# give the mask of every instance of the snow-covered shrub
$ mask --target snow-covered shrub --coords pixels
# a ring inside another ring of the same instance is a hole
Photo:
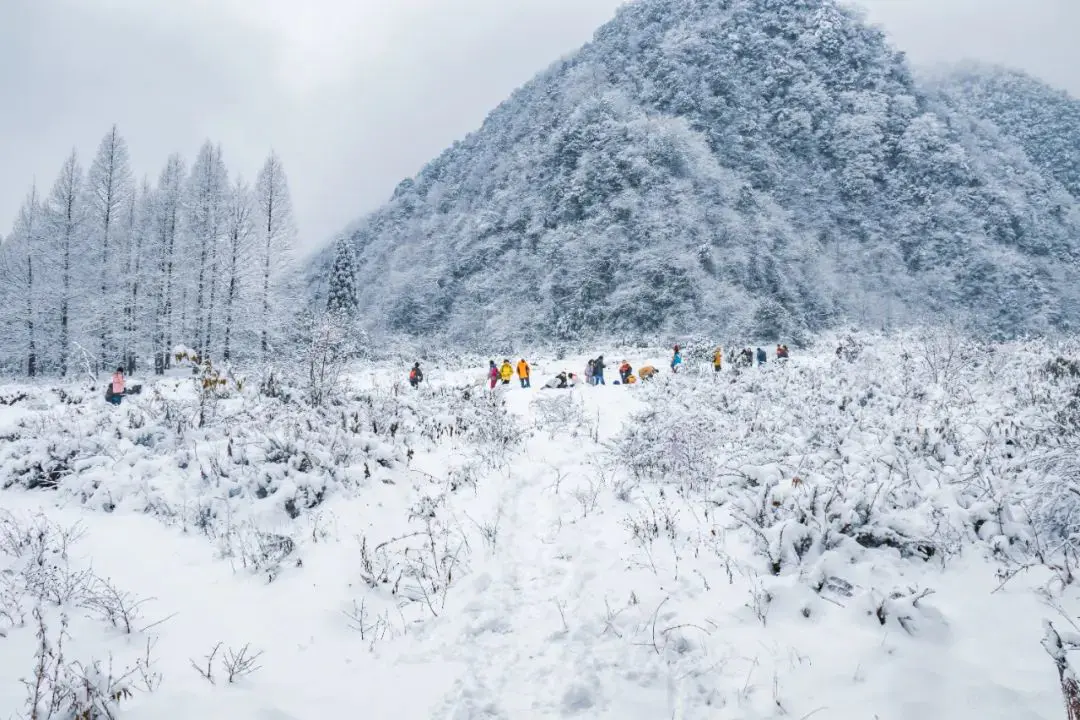
[[[545,431],[553,438],[559,433],[565,433],[571,436],[576,436],[586,430],[587,422],[583,404],[580,398],[571,392],[562,392],[549,394],[538,394],[531,403],[535,417],[535,424],[538,430]]]
[[[755,549],[761,563],[752,571],[775,575],[797,574],[822,589],[853,559],[868,553],[883,553],[913,561],[947,561],[969,542],[983,542],[1009,557],[1030,557],[1039,538],[1043,555],[1061,555],[1065,539],[1080,531],[1080,491],[1065,481],[1067,458],[1080,457],[1080,443],[1062,435],[1051,443],[1049,428],[1058,404],[1067,404],[1067,391],[1052,389],[1043,370],[1045,347],[1016,347],[1006,355],[967,340],[934,340],[933,358],[904,359],[911,339],[850,335],[839,342],[844,362],[774,364],[742,373],[724,373],[729,382],[705,383],[686,377],[669,377],[640,390],[647,407],[633,416],[609,447],[620,472],[637,484],[628,526],[634,539],[663,540],[648,508],[674,493],[691,512],[709,520],[714,536],[734,531]],[[694,542],[694,526],[673,518],[666,541],[676,553],[680,543]],[[1056,451],[1052,488],[1035,461]],[[830,339],[816,352],[827,357],[834,345]]]

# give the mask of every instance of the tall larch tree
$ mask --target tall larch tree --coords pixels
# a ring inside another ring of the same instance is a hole
[[[283,289],[279,283],[291,265],[296,233],[291,198],[284,168],[278,155],[272,152],[267,159],[257,177],[255,186],[261,278],[258,301],[261,312],[260,350],[263,361],[268,359],[275,331],[281,327],[281,314],[277,304]]]
[[[229,185],[227,172],[222,156],[221,148],[207,141],[202,147],[192,168],[187,191],[188,227],[190,238],[197,260],[194,292],[195,296],[193,341],[200,355],[208,354],[211,349],[212,339],[215,292],[217,282],[216,269],[218,247],[223,229],[223,221]]]
[[[250,187],[242,179],[238,179],[231,190],[226,221],[226,246],[223,266],[225,287],[224,307],[225,311],[223,352],[222,359],[227,362],[233,359],[237,337],[245,323],[240,320],[238,312],[242,306],[242,296],[252,256],[252,240],[254,236],[254,204]]]
[[[87,173],[86,184],[89,240],[91,249],[98,255],[100,293],[94,307],[88,308],[99,335],[99,361],[108,364],[117,352],[117,337],[120,333],[113,325],[123,306],[125,259],[119,246],[122,242],[121,234],[127,230],[124,225],[134,191],[128,148],[115,124],[100,142],[98,151]]]
[[[162,375],[171,363],[171,351],[177,336],[175,295],[177,287],[177,268],[183,207],[184,185],[187,169],[183,159],[176,153],[168,158],[165,168],[161,172],[151,203],[152,225],[150,231],[151,255],[157,263],[157,275],[154,289],[156,309],[153,334],[154,360],[155,374]]]
[[[84,172],[79,162],[77,152],[73,150],[63,165],[60,174],[53,187],[47,205],[51,238],[55,246],[53,256],[59,267],[59,315],[58,370],[62,377],[69,373],[72,341],[73,263],[78,257],[85,223],[85,210],[83,203]]]

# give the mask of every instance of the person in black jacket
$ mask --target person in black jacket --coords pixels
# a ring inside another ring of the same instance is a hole
[[[601,354],[594,362],[593,371],[594,369],[594,384],[601,385],[605,385],[604,376],[605,363]]]
[[[423,381],[423,374],[419,362],[416,362],[410,372],[409,377],[409,383],[413,388],[417,388],[419,384]]]

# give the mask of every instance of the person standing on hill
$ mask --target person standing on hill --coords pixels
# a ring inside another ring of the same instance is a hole
[[[517,365],[517,373],[519,377],[522,389],[527,389],[531,387],[530,376],[530,366],[523,357]]]
[[[682,363],[682,356],[679,345],[675,345],[673,357],[671,363],[671,369],[673,373],[677,373],[679,368]]]
[[[409,374],[409,384],[416,389],[423,380],[423,373],[420,367],[420,363],[416,362],[411,370]]]
[[[504,358],[504,362],[501,367],[499,373],[503,384],[508,386],[513,376],[513,368],[509,360]]]
[[[594,384],[595,360],[589,359],[587,363],[584,376],[585,378],[585,382],[591,385]]]
[[[717,347],[713,355],[712,364],[713,362],[714,372],[720,373],[722,369],[723,357],[722,347]]]
[[[490,360],[488,374],[490,388],[494,389],[498,382],[500,375],[499,369],[495,364],[494,360]]]
[[[605,385],[604,372],[606,366],[603,359],[602,354],[594,361],[594,384],[599,385]]]
[[[763,366],[767,361],[767,354],[765,350],[759,347],[756,350],[756,357],[758,366]]]

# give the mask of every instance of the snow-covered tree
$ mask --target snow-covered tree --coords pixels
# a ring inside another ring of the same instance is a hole
[[[208,141],[201,148],[192,169],[187,189],[186,203],[189,238],[195,259],[194,303],[194,347],[203,355],[212,349],[218,278],[219,248],[223,233],[229,186],[228,175],[222,156],[221,148]]]
[[[83,202],[84,173],[78,159],[77,152],[73,150],[64,163],[47,202],[47,215],[50,228],[50,238],[53,246],[50,253],[58,268],[59,281],[58,294],[59,298],[58,371],[61,376],[66,376],[71,369],[72,333],[73,310],[83,311],[74,306],[77,279],[74,272],[85,268],[84,264],[74,264],[88,259],[83,252],[86,212]]]
[[[162,375],[171,362],[171,352],[174,342],[179,339],[177,320],[177,304],[175,297],[178,287],[181,241],[184,182],[187,172],[183,159],[176,153],[169,157],[159,177],[157,186],[153,193],[151,205],[152,218],[147,253],[157,269],[153,282],[152,294],[156,308],[154,316],[152,341],[155,373]]]
[[[43,241],[46,233],[44,209],[35,184],[29,192],[20,209],[12,232],[0,247],[1,258],[0,271],[4,286],[6,315],[17,316],[24,332],[25,344],[18,354],[22,358],[20,365],[29,377],[35,377],[41,368],[41,358],[39,354],[39,302],[43,291]]]
[[[272,152],[265,162],[256,179],[255,194],[257,213],[256,219],[259,245],[259,264],[261,268],[261,278],[258,302],[261,306],[261,324],[260,349],[263,360],[268,358],[273,340],[282,328],[282,307],[287,291],[282,282],[294,262],[293,255],[296,231],[288,182],[283,165],[277,154]]]
[[[356,272],[353,251],[345,238],[340,238],[335,245],[335,254],[328,281],[327,302],[326,312],[343,317],[354,318],[358,307],[356,288]]]
[[[223,263],[224,301],[224,336],[222,359],[227,362],[233,359],[238,339],[247,335],[247,330],[251,329],[250,319],[259,315],[251,312],[250,303],[258,297],[254,293],[245,292],[253,278],[250,268],[252,260],[255,256],[253,243],[255,236],[255,208],[251,189],[242,179],[238,179],[231,189],[226,217],[226,234]]]
[[[87,237],[91,250],[98,255],[99,292],[94,303],[83,310],[90,316],[86,319],[98,326],[98,360],[109,366],[117,351],[117,337],[123,333],[115,324],[115,318],[123,313],[126,261],[121,247],[125,213],[129,212],[134,190],[128,149],[115,124],[101,141],[96,155],[88,170],[85,184],[87,219]]]

